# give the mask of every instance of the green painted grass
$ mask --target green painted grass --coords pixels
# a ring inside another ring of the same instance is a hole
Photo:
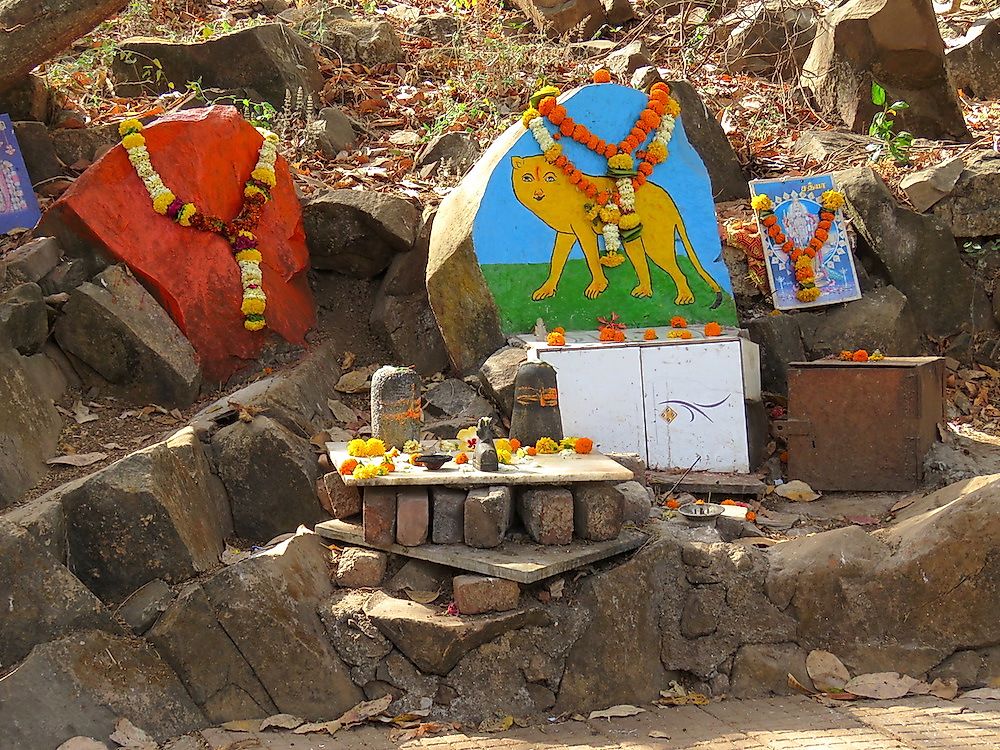
[[[627,261],[615,268],[605,269],[610,286],[595,300],[588,300],[583,293],[592,279],[584,259],[571,259],[567,264],[554,297],[536,302],[530,296],[547,278],[549,264],[494,264],[481,266],[483,272],[500,310],[503,330],[508,333],[524,333],[532,330],[538,318],[542,318],[549,329],[560,325],[567,330],[594,330],[598,327],[597,318],[617,313],[628,327],[648,327],[667,324],[673,316],[680,315],[692,322],[715,321],[722,325],[737,325],[736,307],[732,296],[724,292],[722,305],[714,310],[708,309],[715,300],[715,294],[697,274],[686,257],[680,256],[678,263],[687,278],[695,296],[694,304],[681,306],[673,304],[676,288],[672,280],[663,270],[650,264],[654,297],[645,299],[634,299],[630,293],[638,282],[631,264]]]

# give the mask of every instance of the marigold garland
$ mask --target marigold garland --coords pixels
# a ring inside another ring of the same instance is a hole
[[[681,110],[678,102],[670,96],[670,89],[664,82],[658,82],[650,88],[647,104],[625,138],[617,144],[605,142],[585,126],[572,120],[564,106],[558,103],[559,90],[551,86],[538,90],[530,99],[530,105],[522,115],[522,122],[535,138],[546,160],[562,170],[570,182],[587,198],[583,208],[590,220],[600,225],[605,242],[605,251],[599,262],[606,267],[616,267],[625,261],[620,252],[623,243],[638,239],[642,232],[642,221],[636,210],[635,193],[651,176],[656,165],[668,158],[668,146]],[[561,137],[570,138],[608,160],[607,176],[614,178],[616,190],[612,193],[602,191],[582,173],[564,153],[557,139]],[[608,83],[611,79],[609,71],[600,70],[594,73],[594,83]],[[651,137],[651,141],[643,152],[637,149]],[[546,120],[557,130],[551,134],[546,125]]]
[[[814,302],[821,294],[821,290],[816,286],[813,259],[829,238],[829,233],[835,219],[836,213],[845,203],[844,194],[835,190],[828,190],[821,194],[819,218],[813,237],[804,248],[799,248],[783,233],[780,221],[774,211],[774,205],[768,196],[761,194],[755,195],[751,200],[751,205],[758,217],[762,231],[770,237],[774,245],[786,254],[792,262],[797,286],[796,298],[801,302]]]
[[[142,134],[144,127],[138,119],[130,118],[119,124],[119,132],[130,161],[149,194],[154,211],[173,220],[180,225],[218,234],[225,238],[232,248],[239,269],[243,295],[241,310],[244,316],[244,327],[252,332],[265,328],[266,295],[262,287],[261,260],[255,231],[260,220],[263,207],[271,198],[271,190],[277,183],[275,171],[278,137],[274,133],[258,128],[263,138],[256,165],[243,189],[244,200],[239,214],[230,222],[202,213],[194,204],[181,200],[165,184],[151,162],[145,138]]]

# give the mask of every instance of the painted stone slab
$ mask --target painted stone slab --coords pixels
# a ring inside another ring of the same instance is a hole
[[[240,306],[242,297],[240,271],[229,244],[221,236],[185,227],[155,213],[149,198],[123,147],[109,149],[47,212],[41,227],[69,248],[80,245],[84,237],[87,251],[97,249],[126,264],[162,305],[195,348],[206,380],[220,382],[258,357],[271,332],[298,346],[305,343],[305,334],[315,323],[315,309],[306,274],[309,262],[300,206],[286,161],[279,156],[275,166],[277,182],[256,231],[267,304],[267,328],[257,333],[245,330]],[[231,221],[241,209],[244,185],[256,163],[262,137],[233,107],[215,107],[176,112],[158,120],[144,131],[152,162],[168,187],[206,213]]]
[[[32,229],[41,217],[35,194],[16,139],[12,123],[8,115],[2,114],[0,118],[0,235],[14,231]]]
[[[774,307],[779,310],[809,308],[862,299],[842,210],[838,210],[827,241],[814,260],[817,287],[821,289],[821,295],[813,302],[802,302],[797,299],[793,268],[790,259],[767,235],[765,228],[761,227],[766,263]],[[820,197],[823,192],[835,189],[833,175],[808,176],[809,177],[754,181],[750,183],[752,195],[767,195],[774,204],[774,211],[785,234],[799,247],[805,247],[811,239],[819,221]]]
[[[504,333],[530,332],[538,318],[569,331],[591,330],[597,327],[597,318],[616,312],[629,327],[648,327],[667,323],[675,315],[682,315],[690,321],[736,324],[736,312],[728,270],[723,262],[710,181],[705,165],[686,137],[683,111],[671,138],[667,162],[658,165],[646,184],[636,191],[637,210],[643,221],[642,237],[629,245],[642,244],[634,250],[649,268],[649,284],[646,288],[631,260],[614,267],[602,267],[607,284],[590,270],[584,254],[605,253],[603,237],[585,214],[586,197],[557,169],[546,162],[532,134],[518,124],[522,133],[496,162],[473,223],[473,242],[480,267],[499,310]],[[614,84],[587,85],[559,97],[571,117],[600,138],[618,143],[629,131],[648,101],[645,92]],[[562,138],[563,153],[602,190],[613,184],[605,175],[608,161],[569,138]],[[560,263],[560,251],[572,244],[567,261]]]

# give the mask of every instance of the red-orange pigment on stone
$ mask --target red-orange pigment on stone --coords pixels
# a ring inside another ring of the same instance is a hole
[[[47,213],[40,229],[61,238],[65,247],[79,246],[81,236],[92,247],[127,265],[163,306],[196,349],[205,379],[219,383],[259,356],[270,331],[295,344],[303,345],[306,332],[315,325],[316,311],[305,273],[309,262],[300,208],[286,161],[279,157],[276,164],[277,183],[257,230],[264,290],[267,295],[266,330],[257,333],[245,330],[241,311],[242,293],[239,270],[229,244],[221,236],[181,226],[153,211],[151,200],[120,144],[91,166]],[[244,185],[256,163],[262,137],[233,107],[212,107],[175,113],[159,120],[144,130],[151,161],[170,190],[203,211],[228,221],[235,217],[242,206]]]

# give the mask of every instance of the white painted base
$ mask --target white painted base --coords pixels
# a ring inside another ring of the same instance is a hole
[[[643,456],[652,470],[686,469],[692,466],[698,471],[747,473],[750,469],[749,448],[745,401],[760,399],[759,349],[755,343],[735,335],[708,339],[633,341],[616,344],[600,344],[582,341],[557,348],[538,343],[529,346],[529,358],[551,363],[557,370],[563,426],[567,435],[592,437],[602,452],[631,452]]]

